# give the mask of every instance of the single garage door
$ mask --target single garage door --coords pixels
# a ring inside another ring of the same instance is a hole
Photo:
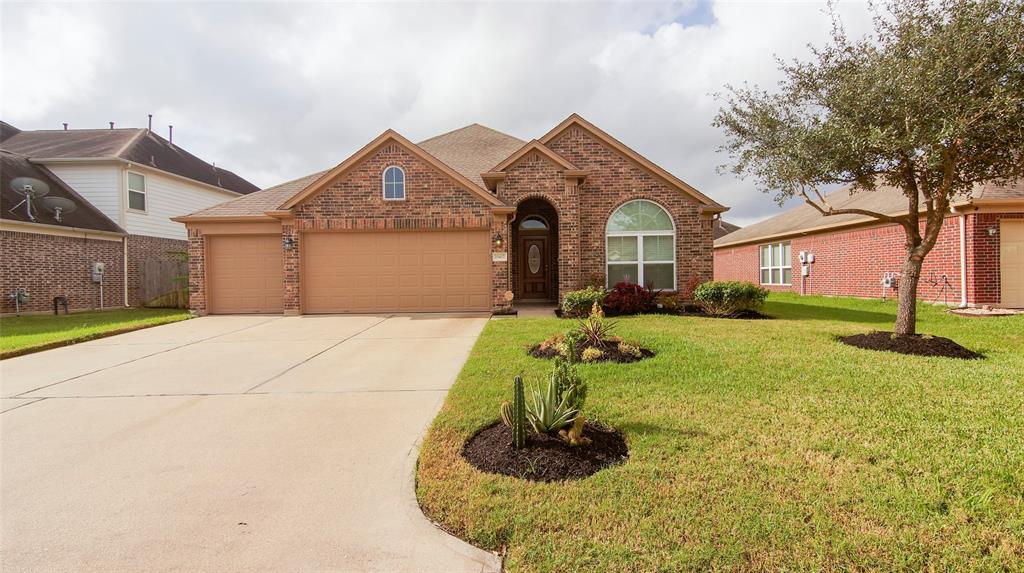
[[[244,313],[281,313],[283,309],[283,269],[281,235],[240,235],[236,236],[213,236],[208,238],[207,275],[208,306],[211,313],[221,314]]]
[[[1000,224],[1000,247],[1001,305],[1009,307],[1024,307],[1024,220],[1013,220],[1001,219]]]
[[[491,267],[489,234],[485,231],[380,231],[366,232],[312,233],[303,235],[301,243],[303,258],[301,285],[305,313],[385,312],[390,311],[419,312],[478,311],[490,310]]]

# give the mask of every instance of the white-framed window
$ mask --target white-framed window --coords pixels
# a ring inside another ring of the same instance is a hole
[[[146,211],[146,180],[144,175],[132,172],[128,172],[127,177],[127,197],[128,209],[135,211]]]
[[[792,280],[791,257],[791,244],[787,242],[760,245],[760,283],[767,285],[790,285]]]
[[[405,175],[403,169],[397,166],[389,166],[384,171],[382,176],[383,196],[384,200],[405,200]]]
[[[606,228],[606,270],[607,284],[609,288],[619,282],[628,282],[660,290],[676,290],[675,227],[672,218],[664,208],[650,200],[634,200],[621,205],[609,218]]]

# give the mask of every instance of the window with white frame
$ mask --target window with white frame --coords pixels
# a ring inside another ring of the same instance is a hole
[[[606,257],[607,283],[609,287],[621,282],[628,282],[663,290],[676,290],[675,245],[675,228],[672,219],[665,209],[652,201],[644,200],[635,200],[624,204],[611,215],[606,225]]]
[[[383,198],[386,200],[405,200],[405,175],[403,170],[397,166],[388,166],[383,173]]]
[[[145,176],[137,173],[129,172],[127,179],[128,208],[132,210],[141,211],[146,211],[146,183]]]
[[[760,245],[760,283],[768,285],[790,285],[792,280],[791,259],[791,244],[786,242]]]

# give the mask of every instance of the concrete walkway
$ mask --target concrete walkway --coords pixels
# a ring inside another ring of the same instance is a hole
[[[412,482],[418,441],[435,414],[487,319],[479,315],[385,315],[301,317],[230,316],[195,319],[0,362],[0,441],[2,501],[2,571],[311,571],[464,572],[499,571],[499,559],[445,534],[427,521],[416,504]]]

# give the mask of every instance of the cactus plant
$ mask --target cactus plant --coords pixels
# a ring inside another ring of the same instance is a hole
[[[590,439],[583,436],[583,431],[585,422],[585,418],[582,414],[578,414],[569,429],[563,429],[559,431],[559,435],[571,446],[587,445],[591,443]]]
[[[506,400],[507,401],[503,401],[500,407],[500,414],[502,422],[507,426],[511,428],[513,424],[513,407],[512,403]]]
[[[525,392],[522,377],[517,375],[514,380],[514,400],[511,411],[511,422],[513,445],[514,449],[521,449],[525,447],[526,437],[526,413]]]

